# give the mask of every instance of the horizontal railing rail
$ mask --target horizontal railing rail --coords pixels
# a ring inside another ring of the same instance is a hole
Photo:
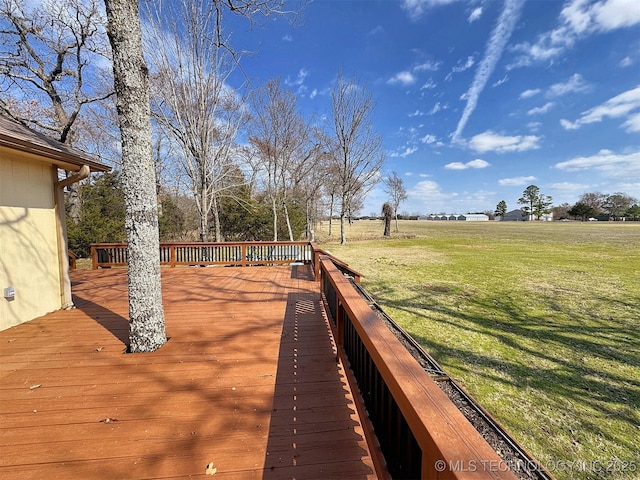
[[[325,250],[320,248],[314,243],[312,245],[314,253],[314,259],[313,263],[316,281],[320,279],[320,264],[319,260],[320,256],[326,256],[331,260],[338,270],[339,270],[345,275],[354,279],[355,283],[361,283],[361,278],[365,276],[354,269],[344,262]]]
[[[349,381],[360,394],[361,407],[365,409],[361,416],[369,418],[371,430],[386,464],[385,469],[392,478],[438,479],[471,477],[475,478],[512,479],[517,478],[493,449],[387,327],[328,256],[319,255],[320,288],[326,302],[339,354],[347,367]]]
[[[74,252],[69,249],[68,250],[68,256],[69,268],[74,271],[77,267],[77,256]]]
[[[313,263],[314,259],[313,249],[310,242],[299,242],[166,242],[160,243],[160,265],[173,267],[182,266],[246,266],[303,263]],[[97,243],[91,245],[92,269],[127,266],[128,255],[126,243]]]

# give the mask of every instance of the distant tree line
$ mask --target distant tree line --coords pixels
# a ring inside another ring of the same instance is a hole
[[[538,219],[553,212],[553,220],[559,220],[572,219],[586,221],[590,219],[620,221],[618,220],[640,221],[640,207],[638,199],[619,191],[612,194],[605,194],[598,192],[589,192],[582,194],[578,201],[572,205],[565,203],[552,207],[552,197],[541,193],[539,188],[535,185],[530,185],[524,191],[518,203],[522,205],[523,219]],[[507,204],[503,199],[497,205],[493,215],[503,217],[507,214]]]
[[[637,199],[622,192],[618,192],[611,194],[605,194],[598,192],[589,192],[583,194],[577,202],[571,206],[565,205],[566,210],[566,214],[565,218],[569,218],[585,221],[591,218],[605,217],[613,221],[625,220],[636,221],[640,220],[640,206]]]

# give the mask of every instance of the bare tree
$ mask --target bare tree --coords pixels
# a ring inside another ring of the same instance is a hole
[[[99,84],[99,66],[107,55],[107,45],[103,27],[104,21],[96,0],[78,0],[44,1],[35,9],[25,0],[0,0],[0,87],[8,96],[7,100],[0,99],[0,110],[27,125],[44,132],[63,143],[70,143],[73,124],[84,106],[104,99],[112,94],[111,88],[104,92],[104,85]]]
[[[606,201],[607,195],[600,192],[588,192],[581,195],[578,202],[583,204],[589,206],[593,211],[592,215],[599,214],[604,211],[603,206]]]
[[[84,108],[103,101],[112,95],[113,87],[102,81],[106,74],[101,67],[108,56],[108,44],[103,26],[105,20],[96,0],[80,0],[44,1],[36,7],[24,0],[0,0],[0,89],[3,93],[0,103],[0,111],[24,124],[68,145],[82,143],[80,130],[88,126],[87,121],[78,129],[80,115]],[[69,186],[70,216],[77,219],[78,205],[77,184]]]
[[[297,183],[309,173],[313,166],[312,161],[320,151],[316,145],[312,145],[309,127],[297,110],[297,99],[292,91],[283,89],[280,79],[269,81],[263,88],[253,92],[251,96],[252,112],[252,135],[249,140],[255,149],[260,169],[264,175],[264,188],[272,207],[274,240],[278,240],[278,212],[281,206],[288,230],[289,238],[293,242],[293,234],[289,218],[288,203]]]
[[[230,191],[237,186],[231,179],[231,172],[235,172],[234,165],[234,142],[239,129],[246,117],[241,100],[227,82],[236,65],[236,60],[227,49],[219,47],[219,37],[222,33],[216,23],[218,13],[215,2],[207,0],[184,0],[175,2],[149,3],[151,25],[146,36],[152,74],[152,110],[158,121],[176,140],[182,151],[181,165],[189,178],[200,217],[200,241],[208,241],[210,232],[209,219],[213,214],[216,242],[221,240],[218,203],[224,190]]]
[[[129,243],[129,303],[131,352],[151,351],[160,347],[166,340],[161,292],[159,261],[159,244],[155,171],[151,146],[150,111],[148,76],[148,69],[144,60],[143,53],[138,0],[105,0],[108,23],[107,31],[113,52],[114,81],[122,141],[124,189],[127,219],[125,224]],[[212,0],[217,14],[216,23],[219,33],[224,9],[228,8],[231,12],[249,17],[256,14],[267,14],[275,12],[283,4],[281,0]]]
[[[395,218],[395,231],[398,232],[398,208],[401,203],[408,198],[407,194],[402,178],[394,171],[389,176],[384,179],[385,191],[389,196],[391,206],[393,207],[393,214]]]
[[[323,192],[328,176],[328,171],[330,167],[329,158],[325,153],[320,151],[319,144],[314,145],[313,155],[307,163],[307,168],[299,181],[296,185],[297,190],[300,192],[300,196],[304,198],[306,215],[306,229],[305,238],[315,242],[315,228],[321,216],[323,208]]]
[[[126,212],[125,225],[128,243],[128,253],[130,344],[130,352],[155,351],[166,342],[160,276],[159,242],[155,171],[152,153],[148,79],[148,71],[143,55],[138,0],[105,0],[108,22],[108,32],[113,54],[114,84],[117,97],[117,105],[122,141],[122,165]]]
[[[382,149],[382,138],[374,133],[371,118],[374,106],[372,95],[368,91],[353,80],[345,79],[340,73],[332,92],[332,144],[328,150],[332,153],[336,168],[335,180],[338,186],[340,195],[341,243],[346,243],[345,219],[357,210],[357,206],[379,179],[379,173],[384,161],[384,153]]]

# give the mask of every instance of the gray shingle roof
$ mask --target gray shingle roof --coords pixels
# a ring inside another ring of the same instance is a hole
[[[4,115],[0,115],[0,146],[32,154],[46,158],[59,167],[66,170],[77,171],[83,165],[88,165],[91,171],[109,171],[111,167],[92,159],[85,153],[70,147],[31,129]]]

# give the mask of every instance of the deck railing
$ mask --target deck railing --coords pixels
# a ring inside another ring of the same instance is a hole
[[[346,366],[346,372],[380,478],[456,479],[469,477],[514,480],[516,477],[493,449],[388,328],[367,302],[352,285],[351,280],[359,283],[362,275],[311,242],[226,242],[222,243],[161,243],[160,248],[161,264],[167,266],[210,265],[241,266],[310,263],[325,300],[339,356]],[[92,244],[93,268],[124,266],[127,260],[126,244]]]
[[[182,266],[243,266],[289,264],[298,262],[312,263],[315,257],[310,242],[167,242],[160,244],[160,265],[173,267]],[[127,266],[127,243],[100,243],[91,245],[92,269]]]
[[[328,257],[320,256],[321,286],[328,308],[339,354],[347,366],[347,373],[354,390],[360,392],[360,400],[370,420],[369,428],[373,431],[368,437],[377,439],[388,473],[393,478],[442,479],[469,476],[472,468],[477,478],[510,479],[516,478],[496,453],[387,327],[354,288],[352,284]]]

